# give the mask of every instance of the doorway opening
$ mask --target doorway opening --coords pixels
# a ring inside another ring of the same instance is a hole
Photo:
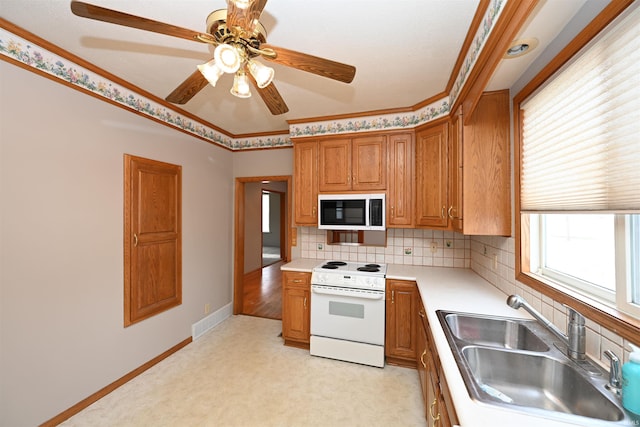
[[[234,314],[243,314],[276,319],[281,319],[282,303],[280,266],[291,259],[291,251],[289,234],[291,221],[291,176],[236,177],[235,192],[234,269]]]

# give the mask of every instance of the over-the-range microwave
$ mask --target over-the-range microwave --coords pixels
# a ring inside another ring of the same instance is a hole
[[[318,197],[318,229],[343,230],[385,230],[385,194],[320,194]]]

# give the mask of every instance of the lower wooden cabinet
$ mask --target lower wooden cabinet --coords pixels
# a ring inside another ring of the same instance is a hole
[[[425,414],[427,421],[430,426],[448,427],[458,424],[458,421],[446,381],[444,377],[437,352],[433,344],[433,340],[423,304],[418,293],[418,310],[417,321],[419,328],[417,341],[418,345],[417,360],[416,359],[425,405]]]
[[[310,289],[311,273],[300,272],[284,271],[282,277],[283,277],[282,296],[282,335],[286,345],[308,348],[310,341]]]
[[[386,362],[392,364],[411,367],[416,367],[417,339],[418,324],[416,316],[419,296],[416,281],[386,280],[386,318],[385,351]]]

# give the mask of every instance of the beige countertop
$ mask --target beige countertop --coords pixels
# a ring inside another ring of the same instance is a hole
[[[388,264],[386,278],[392,279],[416,281],[427,315],[442,366],[454,403],[460,426],[505,426],[538,427],[542,425],[550,427],[578,425],[526,414],[516,410],[490,406],[471,400],[453,355],[436,314],[436,310],[447,310],[515,317],[530,317],[525,311],[511,309],[506,303],[507,296],[471,270],[466,269]],[[319,264],[322,260],[312,259],[297,259],[281,267],[283,270],[311,272],[312,268]]]

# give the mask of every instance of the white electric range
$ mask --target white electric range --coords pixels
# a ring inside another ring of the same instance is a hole
[[[386,264],[359,263],[338,261],[326,261],[313,268],[311,282],[311,334],[310,351],[311,355],[325,357],[384,368],[385,312],[385,284]]]

